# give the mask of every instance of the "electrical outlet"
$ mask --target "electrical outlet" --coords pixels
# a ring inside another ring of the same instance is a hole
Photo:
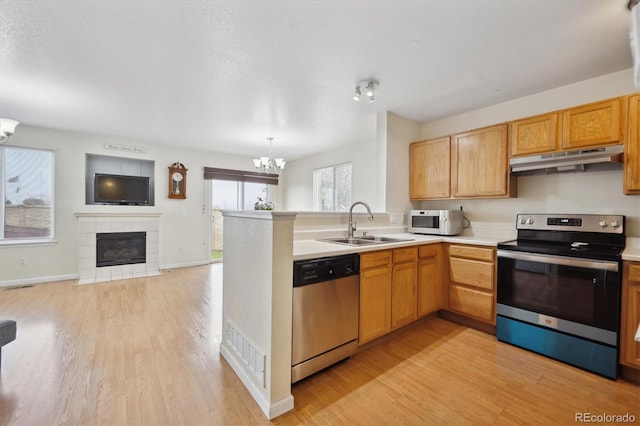
[[[27,264],[27,257],[22,256],[22,257],[19,258],[19,265],[22,266],[26,266]]]

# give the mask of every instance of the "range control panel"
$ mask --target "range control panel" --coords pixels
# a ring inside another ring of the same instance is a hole
[[[569,231],[619,234],[624,234],[624,228],[625,216],[619,215],[596,215],[590,214],[586,215],[564,214],[517,214],[516,230],[546,230]]]

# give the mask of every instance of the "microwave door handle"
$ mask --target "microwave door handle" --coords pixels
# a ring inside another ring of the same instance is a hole
[[[607,271],[617,272],[619,266],[617,262],[579,259],[569,257],[548,255],[522,253],[503,250],[497,250],[497,256],[499,257],[511,259],[566,266],[578,267],[590,269],[606,270]]]

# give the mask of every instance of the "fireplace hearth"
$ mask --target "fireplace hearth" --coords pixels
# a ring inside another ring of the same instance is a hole
[[[112,232],[110,233],[96,233],[96,267],[100,267],[133,264],[146,263],[146,232]]]

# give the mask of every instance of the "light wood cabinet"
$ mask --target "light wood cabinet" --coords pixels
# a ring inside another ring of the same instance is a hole
[[[392,254],[389,250],[360,254],[360,300],[359,323],[359,343],[361,344],[374,339],[385,334],[391,330],[391,292],[392,270]]]
[[[450,151],[450,137],[436,139],[418,142],[415,142],[410,145],[410,199],[418,199],[446,198],[450,197],[450,174],[451,170]]]
[[[619,97],[562,110],[543,114],[514,121],[509,124],[510,149],[512,157],[576,150],[584,148],[624,143],[627,139],[626,110],[626,97]]]
[[[573,108],[563,111],[562,142],[562,149],[568,150],[601,145],[620,143],[624,140],[624,123],[622,111],[622,98],[616,98],[614,99],[597,102]]]
[[[455,135],[452,142],[452,170],[451,174],[452,186],[452,196],[457,197],[482,197],[486,198],[495,197],[507,197],[511,195],[511,190],[514,185],[510,176],[508,160],[507,124],[502,124]]]
[[[625,194],[640,194],[640,95],[633,95],[628,98],[628,109],[629,113],[628,130],[628,137],[625,144],[624,151],[624,187],[623,189]]]
[[[419,246],[418,285],[417,317],[421,317],[437,311],[446,307],[448,296],[445,290],[445,283],[442,265],[442,244],[431,244],[427,245]]]
[[[640,323],[640,262],[635,262],[625,261],[623,267],[623,282],[622,293],[621,316],[620,358],[620,363],[635,368],[640,369],[640,342],[635,342],[634,337],[637,329]]]
[[[545,114],[514,121],[510,125],[509,133],[511,150],[511,156],[531,155],[554,151],[559,149],[560,133],[560,114],[556,112]]]
[[[495,287],[496,274],[495,249],[488,247],[450,244],[449,249],[449,271],[450,277],[448,310],[495,325]]]
[[[391,311],[392,319],[391,324],[392,328],[397,328],[413,321],[417,318],[417,292],[418,270],[418,248],[414,246],[406,248],[398,249],[393,250],[392,294],[391,297]]]

